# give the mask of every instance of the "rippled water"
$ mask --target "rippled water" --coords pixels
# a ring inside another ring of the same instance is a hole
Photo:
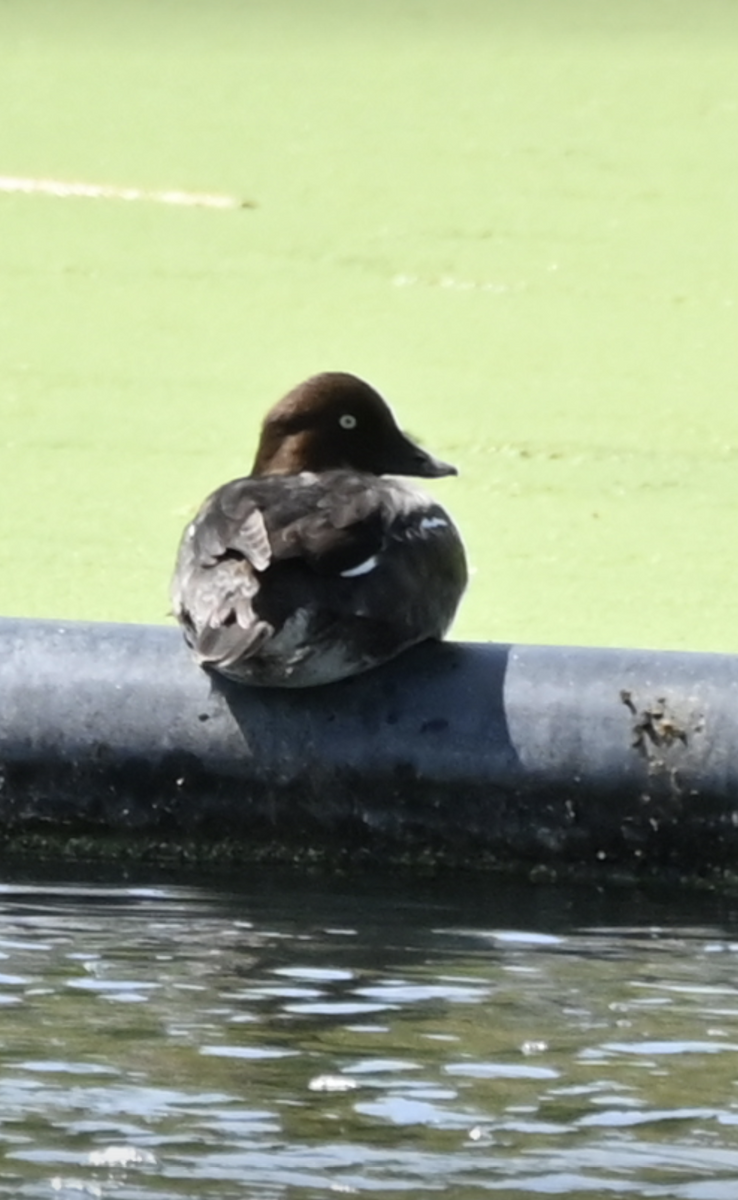
[[[513,887],[471,878],[466,885],[303,881],[266,872],[239,886],[228,881],[201,886],[12,882],[0,888],[0,1195],[10,1197],[324,1197],[333,1193],[420,1197],[428,1194],[682,1197],[689,1200],[736,1200],[738,1185],[738,911],[733,901],[698,895],[644,895]]]

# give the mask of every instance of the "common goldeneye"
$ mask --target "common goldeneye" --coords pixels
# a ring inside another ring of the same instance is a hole
[[[198,664],[250,685],[301,687],[330,683],[379,665],[417,642],[443,636],[451,622],[467,581],[466,559],[460,536],[446,511],[428,495],[389,474],[437,478],[458,473],[454,467],[431,456],[400,431],[385,400],[364,381],[347,373],[329,372],[312,377],[289,392],[265,417],[251,475],[225,484],[208,497],[182,536],[171,590],[173,609]]]

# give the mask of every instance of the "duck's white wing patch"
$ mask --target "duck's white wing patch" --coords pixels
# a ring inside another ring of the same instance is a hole
[[[352,578],[367,574],[377,566],[378,560],[378,555],[373,555],[354,567],[339,573],[342,578]]]

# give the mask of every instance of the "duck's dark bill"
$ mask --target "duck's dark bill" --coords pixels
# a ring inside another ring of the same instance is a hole
[[[459,474],[456,468],[450,464],[438,459],[423,449],[404,435],[400,438],[393,447],[393,452],[388,458],[388,463],[385,467],[383,473],[387,474],[406,475],[428,478],[433,478]]]
[[[458,470],[454,465],[447,463],[428,454],[424,454],[424,460],[426,464],[426,469],[417,473],[425,477],[440,477],[458,474]]]

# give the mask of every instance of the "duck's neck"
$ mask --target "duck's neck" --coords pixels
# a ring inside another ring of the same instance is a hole
[[[264,431],[262,435],[252,469],[252,475],[256,476],[297,474],[306,469],[305,463],[311,461],[305,442],[305,436],[303,432],[289,436],[271,437],[268,431]],[[319,465],[312,469],[321,469]]]

